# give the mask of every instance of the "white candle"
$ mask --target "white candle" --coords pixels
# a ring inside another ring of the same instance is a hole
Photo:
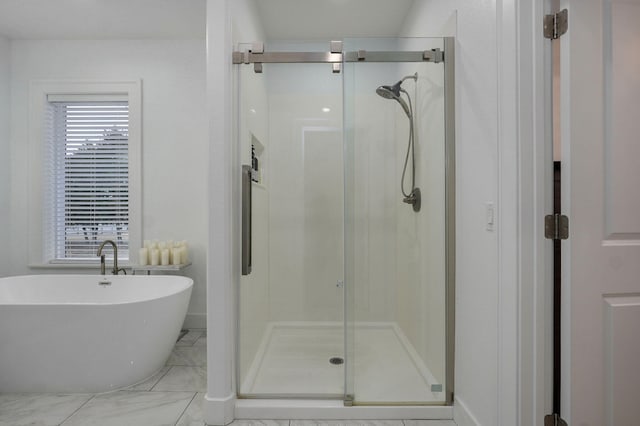
[[[146,265],[148,265],[149,261],[148,256],[148,248],[146,247],[144,247],[139,249],[139,264],[143,266]]]
[[[187,242],[182,240],[180,250],[181,248],[181,263],[185,264],[188,263],[188,249]]]
[[[181,264],[181,249],[178,247],[174,247],[171,249],[172,257],[172,263],[173,265],[177,265]]]
[[[151,240],[144,240],[144,242],[143,247],[149,249],[150,249],[152,244]]]
[[[161,266],[162,264],[164,266],[169,265],[169,250],[165,248],[164,247],[161,251]]]
[[[153,248],[151,251],[150,260],[151,265],[155,266],[159,265],[160,261],[160,253],[158,249],[157,248]]]

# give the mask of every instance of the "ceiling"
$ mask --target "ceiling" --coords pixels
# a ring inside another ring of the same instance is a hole
[[[175,38],[205,38],[205,0],[0,0],[0,35],[14,39],[124,39]]]
[[[399,34],[407,14],[414,0],[256,0],[256,4],[266,35],[268,39],[327,39],[347,37],[385,36],[395,36]]]
[[[206,0],[0,0],[0,35],[13,39],[148,39],[205,38]],[[253,0],[264,28],[267,39],[332,39],[345,37],[384,36],[397,35],[414,0]]]

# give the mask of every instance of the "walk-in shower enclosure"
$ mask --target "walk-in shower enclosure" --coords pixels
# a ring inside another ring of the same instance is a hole
[[[453,392],[454,220],[454,41],[449,38],[377,38],[371,39],[347,39],[336,42],[276,42],[239,44],[234,51],[234,136],[236,155],[242,167],[242,276],[237,285],[235,380],[238,400],[335,400],[343,406],[406,406],[451,405]],[[419,187],[420,203],[418,210],[402,193]]]

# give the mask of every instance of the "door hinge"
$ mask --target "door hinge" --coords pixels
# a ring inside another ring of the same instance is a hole
[[[551,215],[545,215],[545,238],[555,240],[561,240],[568,239],[569,235],[569,220],[567,216],[559,214],[555,214]]]
[[[554,14],[545,15],[544,20],[544,28],[543,32],[545,38],[553,40],[557,39],[568,31],[568,10],[563,8],[563,10]]]
[[[544,419],[544,426],[567,426],[567,425],[566,421],[561,418],[558,414],[554,413],[555,414],[546,415]]]

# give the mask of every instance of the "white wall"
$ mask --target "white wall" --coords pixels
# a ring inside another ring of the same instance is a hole
[[[142,179],[143,239],[188,240],[190,247],[190,257],[194,264],[183,272],[194,279],[194,288],[186,322],[187,326],[205,327],[206,310],[207,191],[207,126],[205,96],[205,40],[103,41],[29,41],[17,40],[12,42],[11,57],[12,117],[11,122],[12,172],[11,214],[12,218],[12,239],[11,274],[54,272],[64,272],[29,268],[26,241],[28,223],[24,214],[27,208],[28,193],[27,178],[29,163],[27,158],[29,81],[34,80],[78,79],[83,80],[111,80],[142,79]]]
[[[3,155],[0,155],[0,277],[6,276],[10,274],[9,264],[10,232],[10,182],[11,158],[9,122],[10,116],[10,42],[5,37],[0,37],[0,151]]]
[[[234,81],[231,62],[231,47],[239,41],[258,40],[261,31],[253,0],[207,0],[207,105],[209,124],[209,154],[208,163],[210,184],[208,189],[209,201],[209,252],[207,258],[208,287],[207,300],[207,355],[208,359],[207,380],[207,390],[203,405],[203,417],[206,424],[229,424],[234,418],[236,396],[234,374],[236,363],[235,353],[237,322],[235,301],[237,296],[236,284],[240,281],[239,270],[240,245],[235,236],[241,234],[236,214],[241,207],[238,195],[240,175],[239,163],[241,159],[240,150],[229,142],[234,136],[232,131],[234,114],[231,108],[233,88],[222,83]]]

